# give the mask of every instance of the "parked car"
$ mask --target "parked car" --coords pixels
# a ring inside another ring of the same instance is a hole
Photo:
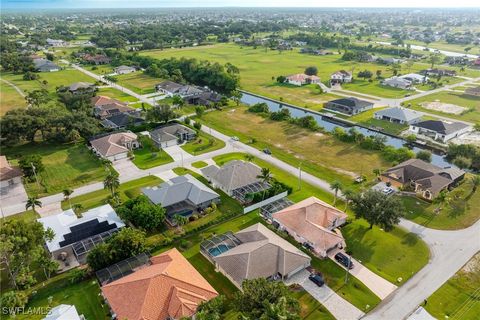
[[[307,242],[305,242],[301,245],[304,245],[302,246],[308,250],[312,250],[314,249],[312,245],[311,245]]]
[[[266,149],[263,149],[263,152],[268,155],[271,155],[272,154],[270,150],[268,148],[264,148]]]
[[[239,138],[237,136],[233,136],[232,135],[231,140],[235,141],[239,141]]]
[[[382,191],[385,195],[389,195],[393,193],[394,193],[394,189],[393,189],[389,187],[385,187]]]
[[[313,273],[309,275],[309,280],[316,284],[318,287],[322,287],[325,283],[322,276],[319,274],[318,274]]]
[[[340,252],[335,255],[335,260],[344,266],[349,269],[353,269],[354,265],[350,258],[344,254]]]

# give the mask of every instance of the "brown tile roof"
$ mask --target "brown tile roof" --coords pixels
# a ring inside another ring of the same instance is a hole
[[[11,179],[17,177],[24,175],[23,174],[20,168],[11,166],[5,156],[0,156],[0,181],[10,180]]]
[[[126,142],[133,141],[137,140],[137,135],[131,132],[122,132],[118,133],[113,133],[109,135],[90,141],[90,143],[101,155],[106,157],[111,156],[129,151],[129,149],[125,146]]]
[[[210,300],[219,294],[215,290],[181,254],[178,250],[174,248],[157,256],[151,258],[152,265],[140,269],[131,274],[102,287],[102,291],[118,319],[141,320],[163,320],[169,317],[176,319],[192,316],[201,302]]]
[[[273,214],[272,218],[283,226],[291,230],[312,244],[317,251],[326,251],[339,243],[343,242],[343,236],[332,231],[338,224],[337,221],[341,221],[347,219],[347,214],[313,196],[302,201]]]
[[[310,76],[305,74],[294,74],[286,77],[289,81],[292,81],[305,82],[307,79],[312,81],[316,80],[320,80],[321,79],[317,76],[313,75]]]

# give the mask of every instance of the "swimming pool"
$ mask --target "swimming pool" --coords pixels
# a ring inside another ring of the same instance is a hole
[[[209,249],[208,252],[209,250],[210,255],[214,256],[214,257],[219,255],[231,249],[232,248],[224,244],[221,244],[217,246]]]

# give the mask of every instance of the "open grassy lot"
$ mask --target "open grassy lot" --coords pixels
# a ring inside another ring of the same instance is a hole
[[[438,319],[445,319],[449,318],[453,319],[472,320],[478,319],[480,312],[480,253],[477,253],[468,263],[432,295],[428,298],[428,302],[426,308],[429,313]]]
[[[133,73],[115,76],[116,79],[118,79],[118,84],[127,88],[139,94],[146,94],[153,93],[155,90],[154,86],[160,82],[161,82],[161,79],[155,78],[145,74],[140,71]]]
[[[403,201],[407,209],[407,218],[417,223],[430,228],[441,229],[460,229],[468,227],[480,219],[480,189],[472,194],[472,187],[468,181],[473,175],[468,173],[466,177],[457,188],[450,192],[447,198],[451,198],[458,194],[460,200],[456,201],[452,199],[451,203],[446,202],[439,204],[433,204],[417,198],[409,197],[404,197]],[[442,209],[437,212],[438,208]]]
[[[342,88],[347,90],[354,91],[365,94],[369,94],[375,96],[389,98],[399,98],[403,97],[408,94],[413,92],[409,90],[404,90],[387,86],[381,85],[378,80],[374,80],[371,82],[365,80],[359,79],[354,79],[354,81],[350,83],[342,84]]]
[[[7,83],[1,80],[0,85],[0,116],[4,114],[8,111],[13,109],[26,107],[26,103],[25,98],[16,91],[14,87]]]
[[[114,67],[108,64],[104,64],[106,65],[82,65],[83,68],[92,72],[96,74],[101,75],[110,74],[114,72]]]
[[[202,161],[198,161],[191,164],[194,168],[203,168],[209,165],[206,162]]]
[[[459,92],[449,91],[445,91],[436,93],[402,103],[406,106],[410,105],[412,109],[414,109],[451,118],[478,123],[480,122],[480,97],[463,94]],[[420,104],[423,102],[433,102],[437,101],[457,105],[468,109],[470,109],[459,115],[451,114],[424,108]]]
[[[385,108],[375,108],[359,114],[348,118],[348,120],[356,122],[361,125],[369,127],[383,128],[383,131],[395,135],[399,135],[403,131],[408,128],[408,125],[404,125],[387,121],[375,119],[372,117],[375,115],[373,114]]]
[[[206,113],[199,121],[229,136],[238,136],[242,142],[248,143],[253,137],[257,141],[252,146],[259,149],[267,147],[271,150],[274,156],[296,167],[302,164],[302,170],[306,171],[328,181],[338,180],[346,187],[359,189],[360,185],[353,182],[354,177],[360,175],[366,175],[369,180],[374,178],[372,170],[376,168],[386,168],[391,166],[383,160],[378,153],[361,149],[354,144],[344,143],[327,134],[313,132],[285,122],[276,122],[248,112],[244,106],[233,109]]]
[[[186,143],[181,146],[182,149],[189,153],[193,155],[197,155],[217,150],[225,147],[225,142],[214,137],[202,131],[197,131],[197,137],[193,140]]]
[[[96,191],[92,192],[82,195],[71,198],[70,201],[62,201],[62,209],[65,210],[69,208],[71,204],[82,204],[82,211],[84,211],[106,204],[110,193],[108,190],[103,189]],[[148,176],[141,178],[124,183],[120,184],[118,190],[120,198],[123,201],[133,198],[141,194],[141,188],[151,186],[155,186],[161,183],[163,181],[161,179],[155,176]]]
[[[156,147],[151,139],[147,137],[141,137],[140,140],[142,147],[133,151],[135,157],[132,162],[140,169],[147,169],[172,162],[174,160],[163,150]]]
[[[62,192],[66,188],[74,188],[95,181],[102,181],[106,174],[105,170],[99,159],[82,143],[78,144],[57,144],[35,143],[29,143],[24,145],[7,148],[2,148],[2,154],[7,156],[11,163],[15,165],[21,156],[25,154],[39,154],[45,167],[45,171],[38,174],[39,184],[34,181],[25,184],[26,191],[30,195],[36,195],[40,197]]]
[[[134,97],[130,96],[130,95],[119,90],[114,88],[108,87],[104,87],[106,88],[99,88],[97,94],[99,97],[100,95],[110,97],[121,101],[128,102],[135,102],[139,100]]]

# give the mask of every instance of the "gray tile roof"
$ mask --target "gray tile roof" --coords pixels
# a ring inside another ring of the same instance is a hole
[[[261,173],[261,168],[254,164],[249,162],[238,160],[233,160],[220,167],[220,168],[214,165],[201,169],[202,174],[208,179],[218,185],[224,190],[229,192],[244,186],[255,183],[259,181],[258,177]]]
[[[189,201],[194,205],[198,205],[219,198],[219,195],[214,191],[190,175],[188,174],[183,176],[179,176],[161,184],[157,187],[151,187],[143,188],[142,191],[154,204],[158,204],[163,207],[167,207],[184,201]]]
[[[158,142],[161,142],[175,140],[180,138],[182,134],[196,134],[195,130],[189,128],[181,124],[175,123],[176,124],[171,124],[160,127],[150,132],[151,138]]]
[[[400,107],[392,107],[394,108],[389,108],[381,110],[375,113],[375,115],[380,116],[386,116],[390,118],[401,120],[407,122],[417,119],[421,118],[422,114],[416,111],[415,111]]]
[[[448,135],[452,133],[456,132],[469,126],[469,125],[466,124],[461,122],[450,122],[439,120],[428,120],[420,122],[419,122],[414,125],[418,127],[434,131],[441,134]]]

